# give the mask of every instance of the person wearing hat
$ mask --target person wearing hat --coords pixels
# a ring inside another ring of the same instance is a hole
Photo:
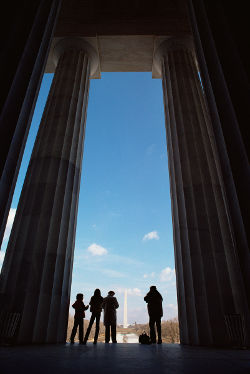
[[[87,310],[89,306],[85,306],[83,302],[83,296],[85,296],[81,293],[78,293],[76,296],[76,300],[72,306],[75,309],[74,324],[71,335],[70,340],[72,344],[74,344],[74,340],[77,330],[78,325],[79,327],[79,343],[82,344],[83,344],[83,334],[84,324],[85,310]]]
[[[161,333],[161,319],[163,315],[162,303],[163,299],[161,294],[157,290],[156,286],[152,286],[151,285],[150,290],[144,298],[144,299],[148,305],[149,322],[150,334],[151,343],[156,343],[156,339],[155,324],[157,328],[158,340],[158,344],[162,344]]]
[[[117,299],[114,297],[115,293],[114,291],[109,291],[107,297],[104,298],[102,306],[104,310],[104,315],[105,335],[105,343],[109,343],[110,339],[110,330],[111,328],[111,333],[112,343],[117,343],[116,338],[116,310],[119,306]]]

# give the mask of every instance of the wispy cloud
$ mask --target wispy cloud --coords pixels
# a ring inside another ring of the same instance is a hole
[[[110,211],[108,214],[109,216],[113,218],[117,218],[121,217],[121,213],[113,211]]]
[[[7,222],[6,226],[3,240],[6,241],[8,241],[12,227],[14,220],[16,212],[16,208],[10,208],[10,209]]]
[[[102,272],[102,273],[107,276],[111,278],[121,278],[125,277],[125,274],[121,272],[111,269],[105,269],[100,271]]]
[[[94,256],[102,256],[107,254],[108,253],[107,249],[95,243],[91,244],[87,249],[88,253],[89,252]]]
[[[155,276],[155,272],[153,272],[149,274],[144,274],[143,277],[144,279],[149,278],[154,278]]]
[[[109,264],[116,264],[120,265],[120,264],[140,267],[145,264],[143,262],[129,257],[117,255],[118,254],[113,254],[109,251],[107,249],[107,256],[97,255],[94,256],[91,252],[87,249],[87,253],[85,252],[78,254],[74,257],[74,260],[75,264],[80,264],[83,260],[85,265],[86,263],[91,264],[102,263]],[[91,255],[88,253],[89,251]],[[91,247],[90,245],[88,248]],[[78,251],[80,251],[79,248]]]
[[[154,144],[149,145],[146,150],[146,154],[149,156],[151,156],[154,152],[156,148],[156,144],[152,143]]]
[[[142,297],[142,291],[138,288],[134,287],[136,288],[130,288],[118,287],[116,290],[117,294],[124,294],[125,290],[127,290],[127,294],[131,296],[138,296]]]
[[[163,269],[160,274],[160,279],[162,282],[166,282],[170,281],[175,280],[175,269],[171,269],[170,267],[167,267]]]
[[[169,319],[177,318],[178,314],[178,309],[177,304],[167,304],[165,308],[164,306],[164,319],[168,320]]]
[[[140,266],[144,264],[143,262],[136,259],[135,259],[128,257],[114,254],[110,254],[109,256],[110,260],[111,261],[115,263],[130,265],[135,265]]]
[[[157,231],[153,231],[151,232],[150,232],[144,235],[143,240],[143,241],[154,240],[152,239],[159,240],[159,236]]]
[[[128,290],[127,288],[128,295],[138,296],[142,296],[142,293],[140,289],[138,288],[129,288]]]

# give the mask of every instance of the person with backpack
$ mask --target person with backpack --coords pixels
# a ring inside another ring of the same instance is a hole
[[[150,290],[144,298],[147,304],[148,309],[149,319],[150,337],[151,343],[156,343],[156,338],[155,325],[156,325],[158,337],[158,344],[162,344],[161,331],[161,319],[163,315],[162,303],[163,299],[161,295],[156,288],[156,286],[152,286],[151,285]]]
[[[110,330],[111,328],[111,333],[112,343],[117,343],[116,338],[116,310],[119,306],[117,299],[114,297],[115,293],[114,291],[108,291],[108,296],[104,298],[102,308],[103,306],[104,311],[104,315],[105,335],[105,343],[109,343],[110,337]]]
[[[90,312],[92,312],[88,328],[87,329],[84,339],[83,344],[86,344],[94,321],[96,320],[96,324],[94,340],[93,344],[97,344],[98,337],[100,326],[100,319],[102,310],[103,296],[102,298],[100,289],[95,289],[94,294],[91,298],[90,303],[89,301],[90,308]]]

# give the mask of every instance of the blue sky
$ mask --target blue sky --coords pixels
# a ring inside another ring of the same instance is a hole
[[[150,73],[102,73],[102,80],[91,80],[87,119],[80,193],[71,298],[73,302],[76,293],[83,292],[87,304],[95,288],[100,288],[104,295],[113,288],[120,304],[118,312],[118,322],[122,324],[124,288],[128,289],[128,322],[148,322],[146,303],[142,300],[150,285],[155,284],[164,297],[164,320],[177,316],[172,225],[164,114],[161,80],[153,80]],[[44,77],[38,99],[10,213],[8,226],[2,248],[6,248],[9,232],[14,216],[33,145],[48,92],[53,76],[47,73]],[[3,251],[0,259],[3,260]]]

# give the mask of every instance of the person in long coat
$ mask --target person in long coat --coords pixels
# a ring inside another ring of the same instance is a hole
[[[96,320],[96,327],[95,331],[94,342],[92,343],[96,344],[97,343],[100,325],[100,319],[102,310],[103,296],[102,298],[100,289],[95,289],[94,294],[91,298],[91,299],[89,303],[90,307],[90,312],[92,312],[88,328],[87,329],[84,339],[83,344],[86,344],[94,321]]]
[[[161,333],[161,318],[163,315],[162,303],[163,299],[161,294],[160,294],[156,288],[156,286],[152,286],[151,285],[150,290],[144,298],[146,302],[148,307],[149,321],[150,335],[151,343],[156,343],[156,339],[155,324],[157,328],[158,340],[158,344],[162,344]]]
[[[110,328],[111,330],[111,335],[112,341],[113,343],[117,343],[116,338],[116,319],[117,321],[116,314],[116,310],[119,306],[117,299],[114,297],[115,293],[114,291],[108,291],[108,296],[104,298],[102,308],[103,306],[104,311],[104,315],[105,335],[105,343],[109,343],[110,337]]]

